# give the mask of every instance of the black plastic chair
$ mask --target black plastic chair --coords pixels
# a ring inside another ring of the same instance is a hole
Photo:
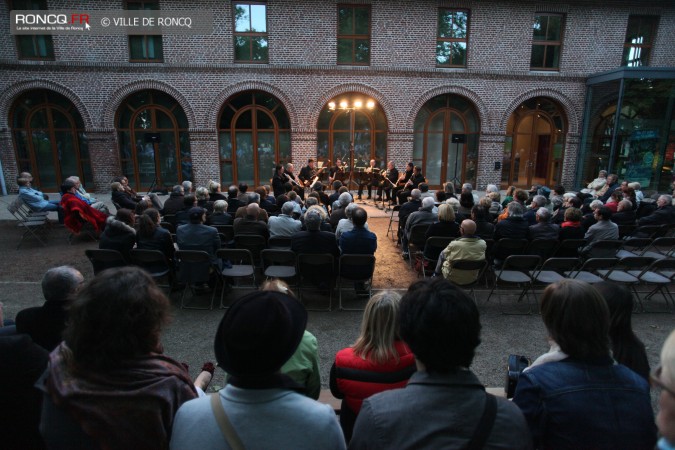
[[[195,286],[206,284],[210,281],[213,266],[208,253],[204,251],[190,250],[176,250],[175,257],[178,281],[185,284],[184,288],[181,295],[180,305],[181,309],[212,309],[215,295],[216,288],[212,289],[210,304],[208,308],[201,307],[190,305],[186,302],[186,294],[189,290],[193,297],[198,295]]]
[[[234,236],[234,249],[246,249],[251,252],[256,267],[261,267],[261,251],[267,247],[267,241],[264,236],[249,234],[241,234]]]
[[[248,286],[235,285],[232,287],[241,288],[256,289],[257,285],[255,275],[256,268],[254,262],[253,256],[249,250],[245,249],[219,249],[217,253],[217,257],[225,262],[229,262],[230,267],[224,267],[221,272],[223,279],[220,301],[220,308],[226,308],[223,300],[226,289],[226,285],[225,278],[230,278],[234,280],[245,278],[252,278],[252,285]]]
[[[306,290],[311,289],[322,291],[328,291],[329,297],[328,309],[322,309],[322,311],[332,311],[332,298],[334,278],[334,257],[330,254],[301,254],[297,255],[297,269],[299,278],[298,289],[298,296],[301,301]],[[317,310],[311,308],[307,310]]]
[[[376,259],[374,255],[344,254],[339,258],[338,280],[337,284],[339,293],[339,310],[363,310],[363,308],[344,308],[342,302],[343,283],[363,283],[368,291],[368,301],[372,295],[372,280],[374,272]]]
[[[158,284],[159,287],[164,287],[168,288],[170,293],[173,286],[174,274],[171,266],[164,253],[158,250],[132,249],[130,252],[131,262],[147,271],[156,281],[166,277],[169,283],[165,285]]]
[[[297,276],[297,267],[296,254],[289,250],[273,248],[274,249],[266,249],[262,250],[261,255],[264,274],[268,279],[279,278],[279,279],[292,280]]]
[[[486,302],[488,302],[493,294],[501,285],[505,286],[520,286],[521,290],[518,298],[518,302],[522,301],[523,297],[526,297],[533,284],[532,272],[536,270],[541,261],[541,257],[534,255],[513,255],[506,258],[503,263],[501,268],[496,272],[494,285],[488,297]],[[527,314],[532,314],[532,309],[530,304]],[[521,314],[519,313],[509,313],[502,311],[503,314]]]
[[[118,250],[102,249],[90,249],[85,251],[85,254],[92,264],[94,275],[96,275],[105,269],[117,267],[124,267],[128,265],[122,254]]]

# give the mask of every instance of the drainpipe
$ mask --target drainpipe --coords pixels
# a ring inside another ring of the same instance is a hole
[[[0,159],[0,186],[2,193],[3,196],[7,196],[7,192],[4,174],[4,172],[2,168],[2,163]]]

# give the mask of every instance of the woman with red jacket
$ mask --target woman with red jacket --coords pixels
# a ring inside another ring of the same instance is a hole
[[[360,334],[353,346],[340,350],[337,354],[330,373],[330,388],[334,397],[342,399],[340,422],[346,441],[350,441],[355,421],[364,400],[374,394],[387,390],[405,387],[410,377],[416,370],[414,354],[400,338],[398,331],[398,321],[400,295],[390,291],[384,291],[372,297],[365,308]]]

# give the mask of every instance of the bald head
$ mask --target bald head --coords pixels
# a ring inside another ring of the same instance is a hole
[[[467,219],[462,221],[461,226],[461,231],[463,236],[466,235],[474,235],[476,231],[476,224],[473,220]]]
[[[250,203],[250,204],[246,206],[246,213],[247,217],[257,219],[258,217],[259,212],[260,208],[258,204],[256,203]]]

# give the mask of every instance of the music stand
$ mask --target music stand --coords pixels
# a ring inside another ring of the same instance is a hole
[[[451,142],[456,144],[456,149],[454,167],[454,172],[452,180],[453,184],[457,187],[461,184],[457,176],[459,148],[459,144],[464,144],[466,139],[466,134],[452,134]]]

